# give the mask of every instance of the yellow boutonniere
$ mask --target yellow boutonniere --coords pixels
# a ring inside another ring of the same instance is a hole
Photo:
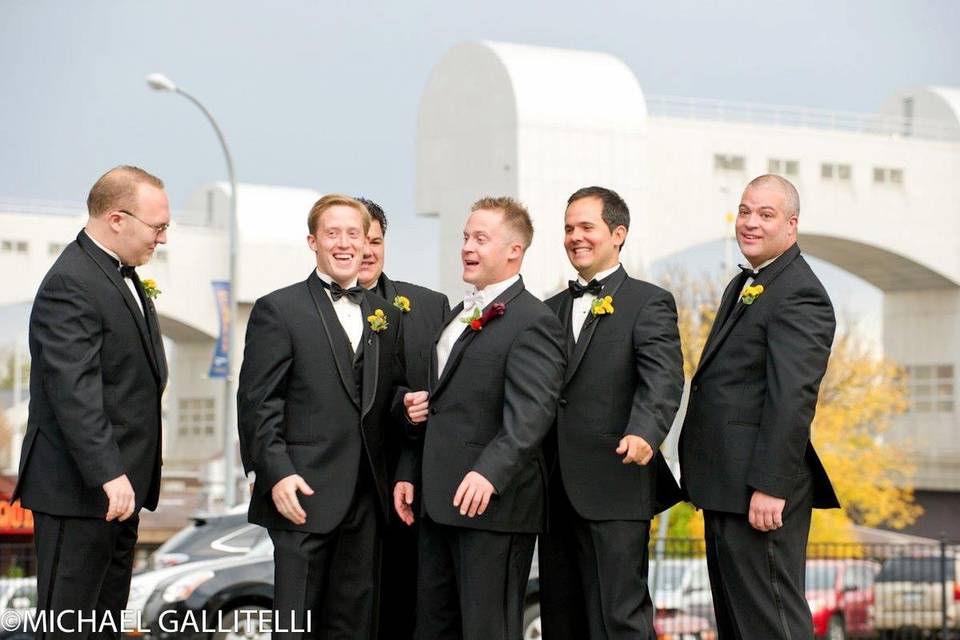
[[[163,292],[157,288],[157,285],[155,280],[151,278],[142,279],[141,283],[143,287],[144,293],[149,299],[155,299]]]
[[[752,304],[764,291],[763,285],[756,284],[758,285],[751,285],[745,289],[741,296],[741,300],[743,304],[748,305]]]
[[[614,313],[613,300],[612,296],[605,296],[603,297],[598,297],[594,299],[591,305],[591,312],[593,316],[606,315],[610,315]]]
[[[376,309],[373,315],[368,316],[367,320],[372,331],[378,333],[388,328],[388,321],[383,309]]]
[[[410,300],[406,297],[401,295],[397,295],[393,301],[393,306],[399,309],[404,313],[410,313],[411,307]]]

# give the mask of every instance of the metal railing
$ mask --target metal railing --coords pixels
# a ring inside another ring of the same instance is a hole
[[[791,106],[721,100],[658,95],[645,97],[649,116],[657,118],[667,118],[816,129],[953,142],[960,141],[960,126],[937,120],[881,114],[870,114]]]

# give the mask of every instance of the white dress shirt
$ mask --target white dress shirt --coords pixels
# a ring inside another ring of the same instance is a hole
[[[571,327],[575,343],[578,339],[583,326],[590,312],[593,302],[597,297],[591,293],[587,292],[582,296],[573,300],[571,316]],[[612,268],[599,272],[592,278],[599,281],[615,272],[620,266],[619,262],[617,265]],[[584,286],[590,284],[578,275],[577,281]]]
[[[124,280],[126,284],[132,293],[135,300],[142,314],[144,313],[143,304],[141,300],[134,281],[129,277],[125,277]],[[122,262],[117,254],[105,247],[84,230],[84,232],[89,239],[98,247],[118,262],[120,266]]]
[[[341,325],[348,337],[354,351],[356,353],[362,339],[364,320],[362,316],[362,311],[359,305],[351,302],[346,295],[334,302],[329,287],[324,287],[325,291],[332,303],[335,312]],[[333,281],[331,277],[317,269],[317,276],[329,286]],[[344,288],[349,288],[357,285],[356,278]]]
[[[486,286],[483,290],[471,289],[464,298],[464,307],[460,314],[449,323],[441,334],[436,346],[436,350],[438,369],[438,377],[442,374],[454,345],[463,332],[468,326],[463,321],[472,316],[476,308],[483,309],[491,303],[503,292],[520,279],[519,274],[504,281]]]

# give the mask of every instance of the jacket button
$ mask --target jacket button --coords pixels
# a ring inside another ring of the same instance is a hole
[[[566,398],[562,397],[558,399],[559,406],[563,407],[567,406],[568,402]]]
[[[695,384],[693,385],[692,386],[692,391],[694,391],[695,392],[699,390],[699,385]]]
[[[429,410],[430,414],[432,415],[436,415],[438,412],[439,411],[437,407],[433,406],[431,406]]]

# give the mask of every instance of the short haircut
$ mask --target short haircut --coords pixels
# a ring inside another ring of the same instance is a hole
[[[610,189],[598,186],[590,186],[579,189],[570,196],[567,201],[567,206],[580,199],[591,197],[599,198],[602,202],[602,218],[612,233],[619,226],[623,226],[629,231],[630,217],[628,206],[618,193]]]
[[[371,217],[371,222],[375,220],[380,224],[382,233],[385,237],[387,228],[387,219],[385,213],[380,205],[369,199],[362,197],[356,197],[355,199],[366,207]]]
[[[87,200],[88,213],[92,217],[99,217],[110,211],[121,209],[136,209],[137,187],[141,184],[146,184],[159,189],[164,189],[164,183],[157,177],[138,167],[129,165],[120,165],[109,170],[98,179],[90,190]]]
[[[362,214],[364,233],[368,232],[371,221],[371,214],[363,203],[349,196],[341,194],[328,194],[319,199],[312,207],[308,215],[308,231],[311,236],[315,234],[323,213],[327,210],[334,206],[346,206],[354,208]]]
[[[502,211],[504,224],[520,237],[525,250],[531,245],[534,233],[533,225],[528,211],[523,205],[511,197],[503,196],[499,197],[484,197],[475,202],[471,208],[471,212],[482,210]]]
[[[746,189],[756,186],[776,186],[781,190],[784,196],[785,211],[788,219],[791,217],[799,217],[800,209],[800,200],[798,192],[795,186],[788,180],[779,175],[771,174],[765,174],[755,178],[747,185]]]

